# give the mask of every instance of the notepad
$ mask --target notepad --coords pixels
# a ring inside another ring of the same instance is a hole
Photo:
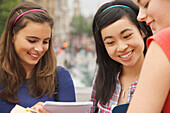
[[[25,108],[17,104],[16,104],[14,108],[9,112],[12,113],[40,113],[30,108],[29,107]]]
[[[90,108],[93,104],[92,102],[57,102],[51,101],[47,101],[43,104],[43,108],[45,108],[48,112],[53,113],[86,113]]]

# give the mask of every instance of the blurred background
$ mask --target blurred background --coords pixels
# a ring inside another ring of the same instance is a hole
[[[94,15],[99,7],[104,3],[112,0],[0,0],[0,35],[2,34],[7,18],[10,12],[18,3],[26,1],[32,1],[36,2],[48,11],[53,18],[55,23],[54,29],[53,30],[54,46],[54,50],[56,54],[57,60],[57,65],[59,65],[65,67],[70,73],[72,77],[75,86],[76,96],[77,101],[88,101],[90,97],[92,83],[96,72],[96,62],[95,43],[93,38],[92,29],[92,23]]]
[[[6,21],[7,18],[10,12],[18,3],[26,1],[32,1],[36,2],[43,7],[50,13],[53,18],[55,22],[55,25],[53,30],[54,46],[54,50],[56,54],[57,60],[57,65],[63,66],[64,67],[69,70],[73,79],[73,80],[75,87],[91,87],[95,71],[96,64],[95,63],[96,58],[95,49],[95,45],[92,33],[92,23],[94,15],[97,10],[102,3],[109,1],[107,0],[0,0],[0,35],[2,34]]]

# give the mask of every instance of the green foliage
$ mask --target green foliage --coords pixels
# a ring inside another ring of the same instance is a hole
[[[73,29],[71,33],[73,35],[78,35],[87,34],[88,36],[92,36],[92,22],[90,22],[83,16],[74,16],[72,19],[72,25]]]
[[[5,25],[6,22],[10,12],[19,2],[18,0],[0,0],[0,37],[4,29]]]
[[[86,32],[89,37],[93,36],[92,29],[92,20],[90,20],[87,26]]]

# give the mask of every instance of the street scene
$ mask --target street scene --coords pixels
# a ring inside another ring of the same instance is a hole
[[[58,66],[62,66],[67,69],[70,73],[75,87],[77,101],[88,101],[90,97],[90,94],[94,76],[95,76],[96,71],[96,59],[95,44],[92,32],[92,23],[94,15],[99,6],[105,2],[108,2],[105,0],[92,0],[94,1],[86,0],[49,0],[8,0],[8,1],[2,3],[1,9],[2,7],[4,12],[0,12],[2,18],[0,18],[0,34],[2,33],[5,26],[5,21],[6,21],[9,14],[10,9],[11,9],[21,2],[29,1],[38,3],[38,4],[44,8],[49,12],[53,19],[55,24],[52,32],[53,36],[53,45],[57,60],[57,64]],[[8,7],[5,6],[7,5]]]
[[[98,6],[104,2],[104,0],[95,0],[93,1],[93,5],[89,6],[88,3],[92,1],[74,0],[62,0],[61,3],[65,2],[64,7],[60,7],[64,10],[65,8],[65,12],[63,12],[63,13],[60,20],[56,20],[58,24],[56,26],[56,32],[54,32],[59,34],[53,35],[59,38],[55,38],[55,44],[54,48],[56,52],[57,60],[57,64],[63,66],[68,69],[72,76],[74,83],[76,87],[90,87],[92,86],[92,82],[95,74],[96,62],[95,46],[94,39],[92,33],[92,22],[94,14],[96,11]],[[65,27],[65,29],[62,29],[62,23]],[[66,6],[68,6],[68,9],[66,10]],[[61,27],[57,26],[61,24]],[[61,18],[64,16],[66,18]],[[62,31],[63,32],[58,32],[58,31]]]
[[[56,54],[57,60],[57,64],[58,66],[62,66],[69,70],[70,73],[73,79],[75,87],[90,87],[92,86],[92,82],[95,75],[96,61],[95,44],[92,32],[92,25],[93,17],[97,9],[102,3],[107,2],[104,0],[94,0],[92,4],[90,0],[85,1],[81,0],[50,0],[47,4],[46,0],[38,0],[40,1],[35,1],[41,4],[46,7],[48,11],[50,11],[55,21],[55,25],[53,33],[54,43],[54,49]]]
[[[170,9],[170,0],[79,0],[0,0],[0,113],[34,113],[69,113],[125,113],[170,113],[170,73],[169,69],[170,55],[169,51],[170,47],[169,43],[170,39],[170,17],[168,12]]]
[[[1,25],[0,30],[0,34],[1,34],[5,25],[5,22],[9,14],[9,9],[15,7],[19,2],[23,2],[27,1],[36,2],[47,10],[53,18],[54,19],[53,40],[54,49],[56,54],[57,60],[57,64],[58,66],[62,66],[69,70],[70,73],[73,79],[74,83],[76,87],[91,87],[93,78],[95,74],[96,62],[95,44],[92,32],[92,25],[93,17],[95,13],[99,6],[105,2],[108,2],[105,0],[92,0],[94,1],[86,0],[49,0],[17,0],[9,1],[11,0],[7,1],[6,2],[6,6],[8,3],[8,7],[2,5],[1,7],[5,7],[6,13],[2,12],[1,15],[0,24]]]

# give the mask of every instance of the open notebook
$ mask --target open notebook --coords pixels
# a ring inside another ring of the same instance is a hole
[[[55,112],[60,113],[85,113],[89,110],[93,103],[91,102],[58,102],[50,101],[46,101],[43,106],[45,109],[51,113],[57,113]]]

